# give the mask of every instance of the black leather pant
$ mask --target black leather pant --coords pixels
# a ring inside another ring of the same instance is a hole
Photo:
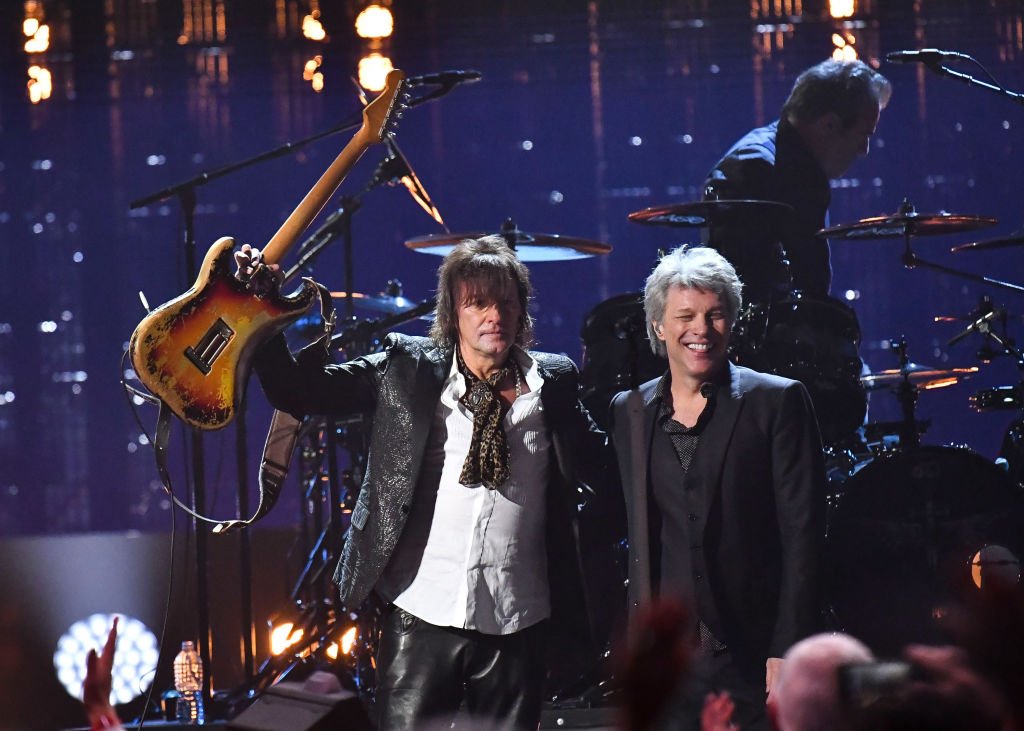
[[[464,702],[474,728],[532,730],[539,726],[544,676],[544,622],[510,635],[495,636],[468,630],[432,625],[400,609],[388,608],[383,623],[377,659],[376,711],[379,731],[419,728],[428,720],[432,728],[446,728]]]

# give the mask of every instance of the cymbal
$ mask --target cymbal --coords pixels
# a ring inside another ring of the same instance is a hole
[[[596,241],[553,234],[531,233],[515,229],[510,231],[494,234],[483,232],[433,234],[411,238],[405,241],[405,247],[420,253],[443,256],[447,255],[457,243],[467,239],[474,239],[489,235],[498,235],[508,240],[522,262],[528,262],[573,260],[608,254],[612,249],[611,245]]]
[[[944,211],[932,214],[920,213],[912,210],[889,215],[866,218],[847,224],[838,225],[821,230],[815,235],[820,238],[828,238],[840,240],[877,239],[911,236],[926,236],[956,233],[984,228],[998,223],[997,219],[989,217],[948,213]]]
[[[958,368],[939,369],[915,363],[909,363],[901,368],[884,370],[861,376],[860,382],[868,390],[897,387],[905,381],[921,390],[930,390],[953,385],[961,379],[967,378],[979,371],[977,366]]]
[[[353,308],[387,314],[396,314],[416,307],[419,303],[402,296],[391,296],[383,294],[371,295],[354,292],[352,296]],[[344,303],[347,298],[347,292],[330,292],[332,299]]]
[[[951,252],[973,251],[982,250],[1006,248],[1024,245],[1024,233],[1019,233],[1008,237],[968,243],[955,246],[951,248]]]
[[[740,199],[733,200],[712,200],[691,202],[650,207],[628,214],[628,220],[641,224],[680,227],[700,227],[710,225],[718,219],[738,214],[785,215],[793,212],[792,207],[787,204],[771,201]]]

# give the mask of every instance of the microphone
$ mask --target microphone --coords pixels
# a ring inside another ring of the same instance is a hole
[[[714,384],[709,382],[704,382],[700,387],[700,392],[702,396],[706,399],[710,400],[715,393],[715,389]]]
[[[931,48],[916,50],[904,50],[887,53],[885,57],[888,62],[893,63],[918,63],[933,64],[938,63],[944,60],[952,60],[962,58],[969,58],[966,54],[954,51],[945,51]]]
[[[413,87],[425,85],[433,85],[452,86],[461,83],[472,83],[480,80],[482,72],[474,70],[448,70],[439,72],[409,77],[405,80],[405,85],[409,87]]]

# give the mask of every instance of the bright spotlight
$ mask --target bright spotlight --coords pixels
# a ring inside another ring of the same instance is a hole
[[[341,651],[345,654],[350,654],[356,642],[357,630],[356,626],[352,626],[344,633],[341,639]]]
[[[379,53],[373,52],[361,58],[358,65],[358,78],[360,86],[364,89],[370,91],[380,91],[385,88],[387,75],[394,68],[390,58]]]
[[[393,32],[393,17],[391,11],[384,5],[377,3],[371,3],[360,12],[355,21],[355,29],[359,37],[370,39],[380,39],[390,37]]]
[[[119,614],[117,643],[112,671],[112,687],[110,701],[112,705],[128,703],[144,693],[152,682],[158,658],[157,637],[139,620]],[[98,613],[76,622],[58,640],[53,660],[56,673],[62,685],[72,697],[81,698],[83,683],[85,678],[86,656],[90,649],[100,650],[105,643],[115,615]]]
[[[303,630],[300,628],[295,630],[293,622],[285,622],[280,624],[273,626],[271,633],[271,653],[274,655],[279,655],[303,637]]]
[[[856,0],[829,0],[829,10],[832,18],[847,18],[853,16],[856,10]]]
[[[304,16],[302,23],[302,31],[304,36],[309,39],[317,41],[323,41],[326,37],[326,32],[319,19],[319,13],[315,12]]]

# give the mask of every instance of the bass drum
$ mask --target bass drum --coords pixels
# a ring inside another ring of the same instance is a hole
[[[840,300],[826,296],[811,296],[798,291],[768,305],[751,305],[741,314],[735,330],[732,349],[736,362],[754,369],[802,381],[811,396],[825,444],[840,444],[852,436],[864,421],[867,407],[866,391],[860,381],[862,363],[858,353],[861,333],[855,312]]]
[[[1024,496],[1019,485],[994,463],[963,447],[927,447],[877,456],[848,480],[832,504],[827,540],[829,599],[834,616],[843,630],[864,641],[879,654],[895,655],[909,642],[935,642],[939,640],[938,623],[950,602],[969,593],[994,573],[1019,582],[1019,559],[1024,553]]]
[[[616,393],[634,387],[663,374],[668,369],[667,360],[654,354],[647,336],[642,293],[635,292],[616,296],[600,303],[587,314],[581,332],[583,351],[581,375],[581,399],[598,425],[607,429],[610,402]]]

